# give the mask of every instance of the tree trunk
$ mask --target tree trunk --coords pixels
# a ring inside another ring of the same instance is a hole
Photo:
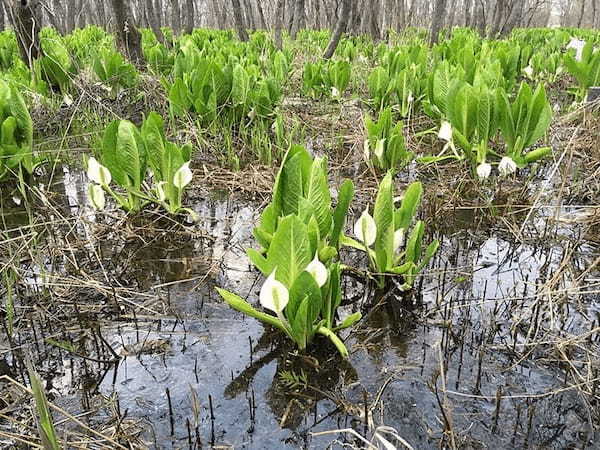
[[[478,31],[481,37],[484,37],[485,35],[487,25],[485,5],[483,1],[484,0],[479,0],[479,4],[477,8],[477,23]]]
[[[145,0],[146,8],[146,14],[147,20],[149,25],[156,37],[158,41],[166,45],[164,34],[160,28],[158,20],[158,16],[154,8],[153,0]]]
[[[255,19],[251,0],[243,0],[244,4],[244,9],[246,20],[245,22],[248,28],[255,32],[256,28],[256,21]]]
[[[105,6],[103,1],[98,1],[96,2],[95,3],[99,22],[99,26],[104,27],[108,26],[107,25],[106,12]]]
[[[38,35],[41,28],[41,17],[39,0],[15,0],[12,12],[7,10],[12,17],[12,21],[19,47],[22,59],[31,69],[33,65],[33,61],[41,56],[41,48]]]
[[[464,13],[464,18],[465,16],[464,22],[464,26],[466,27],[470,27],[471,25],[471,16],[472,0],[465,0]]]
[[[194,1],[192,0],[186,0],[186,27],[185,31],[187,34],[191,34],[194,30],[195,23],[194,20],[195,9],[194,6]]]
[[[181,13],[180,9],[179,0],[171,0],[171,25],[175,34],[178,34],[181,30]]]
[[[414,26],[415,24],[414,17],[415,19],[416,12],[416,8],[417,0],[411,0],[411,5],[409,11],[408,19],[406,23],[406,25],[410,26]]]
[[[0,2],[0,31],[4,31],[5,29],[5,16],[4,7],[2,2]]]
[[[290,33],[291,35],[294,22],[295,9],[295,4],[289,4],[295,0],[287,0],[284,8],[286,20],[286,28],[289,35]]]
[[[244,21],[240,4],[240,0],[232,0],[234,20],[238,33],[240,41],[248,41],[249,38]]]
[[[321,30],[321,4],[321,0],[315,0],[314,9],[315,7],[315,20],[314,25],[316,30]]]
[[[160,0],[154,0],[154,7],[153,9],[155,13],[156,22],[158,27],[160,28],[162,27],[164,22],[163,19],[163,8],[162,1]]]
[[[580,28],[582,27],[583,19],[584,15],[585,5],[586,4],[585,0],[581,0],[581,6],[577,24],[577,27]]]
[[[260,0],[256,0],[256,4],[258,13],[259,23],[259,27],[264,30],[268,29],[268,27],[265,18],[264,11],[262,5],[262,1]]]
[[[324,54],[323,59],[330,59],[334,54],[339,42],[342,35],[346,30],[347,28],[350,16],[351,2],[350,0],[342,0],[342,10],[335,29],[327,48]]]
[[[77,8],[75,0],[73,0],[65,5],[66,13],[66,26],[65,33],[71,33],[75,29],[76,23],[76,8]]]
[[[306,0],[295,0],[294,18],[291,33],[291,38],[295,40],[298,32],[306,27],[305,1]]]
[[[57,9],[55,5],[51,10],[49,6],[45,9],[46,14],[50,23],[56,30],[59,34],[63,35],[64,33],[59,17],[62,17],[62,15],[57,13]],[[0,1],[0,8],[2,8],[2,4]]]
[[[372,8],[370,12],[370,32],[374,40],[381,40],[381,31],[379,26],[380,4],[381,6],[380,0],[372,0]]]
[[[140,65],[143,61],[143,57],[141,45],[141,35],[134,22],[129,7],[129,3],[124,0],[111,0],[113,8],[116,27],[119,42],[125,51],[127,58],[135,64]]]
[[[446,6],[447,0],[436,0],[434,9],[432,22],[430,34],[430,44],[431,46],[437,43],[438,41],[440,31],[444,25],[444,18],[446,10]]]
[[[446,27],[451,31],[454,25],[456,16],[456,12],[457,8],[451,6],[450,7],[450,12],[448,16],[448,21],[447,19]]]
[[[274,20],[275,18],[275,44],[278,49],[282,50],[282,36],[283,20],[284,4],[284,0],[277,0],[275,15]]]
[[[221,29],[225,28],[224,8],[221,7],[218,0],[212,0],[213,8],[213,12],[216,19],[217,25],[219,29]]]

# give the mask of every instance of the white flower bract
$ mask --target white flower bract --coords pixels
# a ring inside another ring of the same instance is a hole
[[[575,49],[576,53],[575,59],[578,61],[581,61],[583,53],[583,50],[586,44],[586,42],[582,40],[572,37],[570,42],[569,43],[566,48],[569,49]]]
[[[186,162],[178,169],[174,175],[173,179],[173,183],[177,188],[181,190],[187,186],[192,180],[193,174],[189,167],[189,162]]]
[[[280,314],[289,302],[289,291],[282,283],[275,279],[276,268],[266,280],[261,289],[259,297],[260,302],[263,307],[276,313]]]
[[[100,185],[105,186],[111,184],[111,174],[109,170],[98,162],[94,157],[90,157],[88,161],[87,170],[87,175],[90,180]]]
[[[393,242],[394,252],[397,252],[400,247],[404,244],[405,240],[405,231],[402,227],[394,232],[394,237]]]
[[[88,197],[92,206],[97,210],[103,210],[105,207],[105,194],[103,189],[100,185],[91,183],[88,187]]]
[[[503,157],[500,162],[498,166],[498,170],[501,176],[506,176],[511,174],[515,172],[517,168],[517,166],[513,159],[509,157]]]
[[[438,134],[438,138],[446,142],[450,142],[452,139],[452,133],[453,135],[452,127],[450,123],[446,121],[443,121],[441,125]]]
[[[480,179],[486,179],[490,176],[492,167],[489,163],[484,162],[477,166],[476,170],[477,174]]]
[[[363,243],[368,247],[374,244],[376,238],[377,230],[376,224],[373,218],[369,213],[367,207],[363,212],[354,226],[354,233],[359,239]]]
[[[319,287],[323,287],[327,281],[329,274],[327,269],[323,263],[319,261],[317,253],[314,258],[308,265],[305,269],[305,271],[312,275],[316,282]]]

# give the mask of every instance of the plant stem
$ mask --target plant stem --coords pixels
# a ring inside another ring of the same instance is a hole
[[[349,355],[348,350],[344,344],[334,332],[328,328],[321,326],[316,332],[329,338],[336,347],[341,355],[346,359]]]

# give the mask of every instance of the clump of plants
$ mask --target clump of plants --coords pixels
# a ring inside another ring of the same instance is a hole
[[[429,262],[439,247],[439,242],[435,239],[425,248],[424,241],[425,224],[421,221],[414,221],[422,196],[422,186],[420,182],[412,183],[406,190],[398,208],[395,204],[392,173],[388,172],[380,184],[373,208],[373,216],[369,212],[368,206],[363,212],[354,226],[354,234],[358,240],[345,236],[342,239],[343,244],[357,249],[366,253],[369,261],[370,268],[379,289],[385,289],[390,276],[401,276],[403,280],[400,289],[407,290],[412,289],[415,278]]]
[[[21,95],[15,86],[0,80],[0,180],[7,178],[11,173],[21,177],[24,172],[30,174],[39,160],[33,153],[33,123],[27,107]]]
[[[340,100],[343,94],[349,85],[352,67],[349,62],[340,60],[333,62],[330,61],[326,62],[306,63],[304,67],[303,76],[303,90],[304,94],[316,98],[320,96],[327,95],[336,100]]]
[[[93,69],[96,75],[104,84],[110,88],[112,98],[116,99],[121,90],[135,86],[137,79],[137,72],[134,66],[125,60],[121,53],[110,49],[102,49],[93,61]]]
[[[87,162],[87,174],[91,181],[88,192],[91,204],[97,209],[102,210],[105,206],[105,192],[109,194],[121,208],[129,212],[139,212],[147,203],[157,203],[172,215],[184,211],[194,214],[191,210],[182,207],[182,199],[186,186],[192,181],[192,173],[189,167],[191,155],[191,144],[180,146],[165,139],[163,119],[153,111],[146,119],[139,130],[132,122],[124,120],[116,120],[107,127],[99,153],[99,161],[92,157]],[[147,181],[151,172],[151,184]]]
[[[404,127],[403,122],[392,123],[392,113],[391,108],[385,108],[379,116],[378,120],[375,121],[368,116],[365,119],[365,126],[367,134],[364,144],[364,155],[367,162],[380,169],[385,170],[400,168],[405,166],[414,158],[414,154],[406,149],[403,131]]]
[[[343,234],[350,203],[354,194],[354,184],[348,179],[340,187],[337,205],[333,208],[328,183],[326,158],[312,158],[306,149],[295,145],[288,152],[276,178],[272,201],[263,211],[260,222],[253,234],[262,248],[246,250],[250,261],[266,278],[259,295],[261,306],[270,313],[260,311],[239,296],[223,289],[217,290],[227,303],[235,309],[280,329],[295,342],[299,349],[305,349],[318,334],[328,337],[342,355],[347,357],[348,351],[337,335],[338,331],[350,327],[360,319],[361,313],[353,314],[340,322],[337,310],[341,303],[341,277],[344,267],[341,262],[339,250],[342,245],[350,246],[367,252],[371,270],[380,288],[386,287],[385,274],[404,277],[403,288],[409,289],[418,274],[437,250],[437,240],[422,250],[424,227],[422,222],[412,223],[421,197],[422,187],[417,183],[409,187],[399,208],[394,207],[391,171],[382,181],[374,207],[375,219],[365,211],[354,228],[359,242]]]
[[[336,321],[336,313],[341,301],[341,265],[338,259],[338,248],[347,213],[353,194],[353,183],[348,180],[342,185],[337,206],[333,209],[327,179],[327,161],[322,158],[313,159],[305,148],[294,146],[287,154],[275,182],[272,201],[263,211],[260,224],[254,231],[254,235],[262,247],[260,250],[248,249],[248,256],[256,268],[267,277],[261,289],[260,304],[274,315],[259,311],[239,296],[222,289],[217,289],[223,299],[234,308],[280,329],[293,340],[300,349],[305,349],[317,333],[328,337],[343,356],[349,355],[346,347],[336,334],[339,330],[352,326],[361,316],[357,313],[340,322]]]

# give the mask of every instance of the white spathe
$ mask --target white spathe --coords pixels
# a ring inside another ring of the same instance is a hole
[[[363,212],[354,226],[354,234],[368,247],[374,244],[376,238],[377,230],[375,221],[368,211],[367,207]]]
[[[533,79],[534,70],[532,66],[530,65],[529,65],[523,69],[523,71],[528,78]]]
[[[443,121],[441,125],[438,134],[438,138],[446,142],[450,142],[452,139],[452,133],[453,135],[452,127],[450,123],[446,121]]]
[[[111,182],[111,174],[109,170],[98,162],[94,157],[90,157],[88,161],[87,170],[87,175],[90,180],[94,182],[103,186],[109,185]]]
[[[88,197],[92,206],[97,210],[103,210],[105,207],[105,202],[106,204],[104,190],[100,185],[91,183],[88,187]]]
[[[506,176],[511,174],[515,172],[517,168],[517,166],[513,159],[505,156],[501,160],[498,166],[498,170],[501,176]]]
[[[367,162],[370,160],[370,147],[369,140],[367,139],[365,139],[363,149],[364,157]]]
[[[260,302],[263,307],[274,312],[279,315],[287,305],[289,300],[289,291],[282,283],[275,279],[276,268],[266,280],[261,289],[259,297]]]
[[[400,247],[404,244],[405,238],[405,231],[402,227],[394,232],[394,237],[393,242],[394,252],[397,252]]]
[[[336,87],[332,87],[331,92],[332,97],[335,98],[340,98],[340,96],[341,96],[339,91]]]
[[[192,180],[193,174],[189,167],[189,162],[186,162],[178,169],[174,175],[173,179],[173,183],[177,188],[181,190],[187,186]]]
[[[492,167],[489,163],[483,162],[476,169],[477,174],[480,179],[486,179],[490,176]]]
[[[384,156],[385,140],[386,139],[380,139],[378,141],[374,151],[375,154],[380,161],[382,161]]]
[[[323,287],[327,281],[329,273],[327,269],[323,263],[318,259],[318,254],[316,253],[314,258],[308,265],[304,270],[309,273],[315,280],[315,281],[319,287]]]
[[[166,193],[164,188],[166,184],[166,182],[162,181],[156,185],[156,190],[159,202],[164,202],[166,199]]]
[[[575,49],[576,53],[575,59],[581,62],[584,46],[585,48],[586,42],[577,38],[573,37],[572,37],[570,42],[569,43],[566,48],[569,49]]]

